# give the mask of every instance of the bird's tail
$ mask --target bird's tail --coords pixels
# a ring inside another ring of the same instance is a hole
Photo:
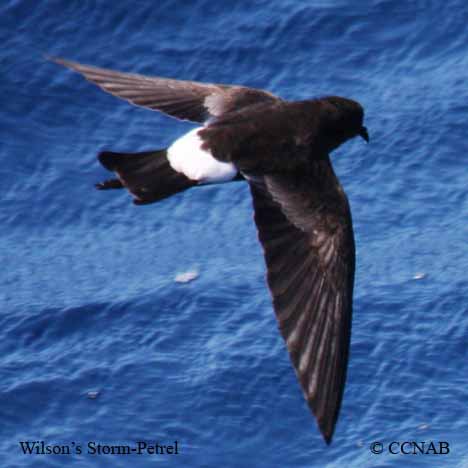
[[[103,166],[117,175],[117,179],[110,179],[96,184],[96,188],[101,190],[125,188],[134,195],[134,203],[138,205],[152,203],[168,197],[196,185],[196,181],[191,180],[184,175],[174,170],[168,162],[166,148],[162,150],[134,153],[101,152],[97,158]]]

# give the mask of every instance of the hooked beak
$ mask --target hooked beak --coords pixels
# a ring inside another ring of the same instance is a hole
[[[368,132],[366,127],[362,126],[359,132],[359,134],[368,144],[369,142],[369,137]]]

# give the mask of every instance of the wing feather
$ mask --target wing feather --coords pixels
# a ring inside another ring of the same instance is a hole
[[[355,256],[351,216],[347,200],[327,158],[311,163],[311,167],[299,174],[283,174],[248,177],[253,197],[255,219],[267,266],[267,278],[280,331],[285,341],[305,397],[318,422],[319,427],[327,443],[331,441],[342,400],[346,376],[350,337]]]
[[[94,67],[58,58],[50,58],[54,62],[71,69],[81,74],[88,80],[114,96],[124,99],[133,104],[162,112],[179,119],[197,122],[204,122],[235,110],[262,102],[274,102],[280,99],[265,91],[241,86],[232,86],[216,84],[210,84],[156,77],[152,77],[136,74],[124,73],[106,69]]]

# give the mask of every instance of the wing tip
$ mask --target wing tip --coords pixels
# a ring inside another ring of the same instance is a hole
[[[334,424],[331,428],[327,427],[321,427],[319,423],[319,429],[325,442],[327,445],[328,447],[331,443],[333,438],[334,430]]]
[[[320,411],[311,401],[307,401],[312,412],[315,417],[318,428],[326,444],[330,445],[333,439],[335,429],[338,417],[340,407],[340,403],[337,409],[335,406],[332,412],[323,414],[319,416]]]
[[[60,57],[48,55],[49,54],[44,54],[44,59],[48,61],[82,74],[89,81],[91,81],[87,75],[87,73],[94,72],[104,71],[104,69],[96,68],[98,67],[83,64],[73,61],[65,59]]]
[[[48,54],[43,54],[43,58],[47,61],[70,68],[72,67],[73,63],[60,57],[53,56]]]

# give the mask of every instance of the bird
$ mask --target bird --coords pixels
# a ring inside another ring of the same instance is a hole
[[[214,84],[121,72],[82,64],[56,57],[48,57],[53,61],[76,72],[105,91],[134,105],[158,111],[175,118],[201,124],[162,149],[134,153],[102,152],[98,154],[99,161],[114,177],[95,184],[98,190],[125,189],[133,196],[133,204],[142,205],[158,202],[183,191],[202,185],[241,181],[249,185],[253,202],[254,218],[266,265],[266,278],[279,330],[284,340],[302,392],[326,443],[331,443],[343,398],[349,357],[355,269],[355,245],[349,201],[331,165],[330,153],[348,140],[358,136],[369,142],[368,130],[363,123],[365,110],[357,101],[334,95],[297,101],[285,100],[267,91],[239,85]]]

